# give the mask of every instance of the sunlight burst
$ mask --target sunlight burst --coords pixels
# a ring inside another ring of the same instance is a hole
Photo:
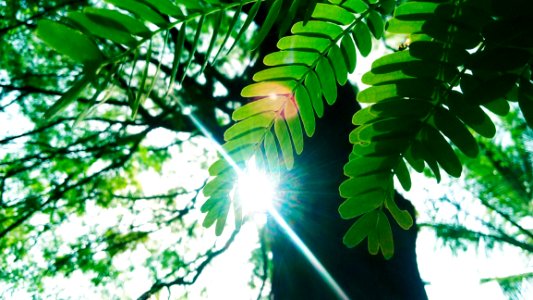
[[[245,170],[241,173],[237,182],[236,191],[242,204],[244,214],[263,213],[267,212],[271,208],[273,200],[275,196],[276,185],[274,181],[270,178],[266,172],[257,167],[257,166],[253,157],[248,164]]]

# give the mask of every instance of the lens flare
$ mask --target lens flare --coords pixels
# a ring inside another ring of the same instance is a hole
[[[243,172],[239,176],[236,187],[236,191],[242,204],[244,214],[265,213],[272,207],[273,198],[275,197],[275,184],[267,174],[258,168],[255,162],[255,158],[252,158]]]
[[[339,299],[346,300],[350,299],[344,291],[332,276],[312,252],[298,236],[292,229],[278,212],[274,208],[270,208],[269,212],[272,217],[281,228],[282,228],[298,249],[315,269],[326,283],[333,291]]]
[[[269,179],[267,175],[258,170],[254,163],[250,165],[250,170],[246,171],[241,170],[239,167],[225,151],[216,141],[210,132],[194,114],[193,110],[186,110],[186,114],[202,133],[215,144],[218,151],[235,169],[239,177],[237,185],[242,186],[236,190],[239,194],[249,207],[248,209],[255,210],[263,210],[269,213],[275,221],[282,229],[320,275],[321,277],[335,293],[339,299],[345,300],[349,300],[349,297],[317,258],[275,209],[272,205],[272,201],[275,195],[275,191],[276,185]],[[186,107],[178,101],[182,108]]]

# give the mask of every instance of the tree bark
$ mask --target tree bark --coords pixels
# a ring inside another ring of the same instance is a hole
[[[392,219],[395,246],[395,256],[387,262],[381,255],[373,256],[367,253],[366,240],[354,249],[349,249],[342,244],[342,237],[353,221],[341,220],[337,210],[341,200],[338,191],[339,184],[345,179],[342,169],[352,148],[348,141],[348,134],[353,128],[351,117],[358,108],[353,88],[349,84],[339,89],[339,95],[336,105],[327,108],[324,118],[319,120],[316,132],[312,139],[307,139],[303,154],[296,159],[295,168],[283,176],[280,194],[276,207],[282,216],[330,273],[351,299],[427,299],[423,284],[419,274],[416,260],[415,245],[417,230],[416,225],[408,231],[401,230]],[[275,299],[337,299],[336,295],[320,276],[318,272],[301,253],[279,225],[269,218],[268,228],[270,234],[273,257],[272,291]],[[397,193],[397,200],[400,207],[409,209],[414,218],[414,207]]]

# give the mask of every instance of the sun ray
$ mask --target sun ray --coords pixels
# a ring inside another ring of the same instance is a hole
[[[182,109],[195,125],[208,139],[212,141],[218,151],[230,164],[235,169],[238,176],[237,188],[236,192],[242,197],[248,207],[249,212],[260,210],[266,211],[272,218],[283,230],[304,256],[310,263],[320,276],[333,291],[339,299],[346,300],[350,299],[337,282],[312,252],[292,229],[273,206],[272,202],[275,197],[276,185],[268,178],[267,174],[257,168],[254,161],[249,163],[247,170],[242,170],[216,140],[209,131],[195,115],[193,111],[178,101]]]

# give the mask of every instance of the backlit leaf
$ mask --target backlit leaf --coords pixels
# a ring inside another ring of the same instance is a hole
[[[377,212],[378,211],[374,210],[362,216],[358,219],[356,221],[348,230],[346,234],[344,235],[343,242],[347,247],[352,248],[356,246],[364,240],[367,236],[369,231],[375,227],[377,219]]]
[[[327,103],[331,105],[336,101],[337,95],[337,86],[335,80],[335,75],[330,63],[327,58],[323,58],[317,65],[316,69],[322,90]]]
[[[63,24],[45,19],[46,20],[40,20],[37,24],[37,29],[36,33],[38,37],[55,50],[67,56],[77,62],[85,64],[94,64],[104,59],[103,54],[92,40],[81,32],[74,29]]]
[[[286,123],[284,119],[280,117],[275,119],[274,127],[277,139],[278,139],[281,151],[283,156],[284,162],[288,170],[293,168],[294,162],[293,149],[288,128]]]

